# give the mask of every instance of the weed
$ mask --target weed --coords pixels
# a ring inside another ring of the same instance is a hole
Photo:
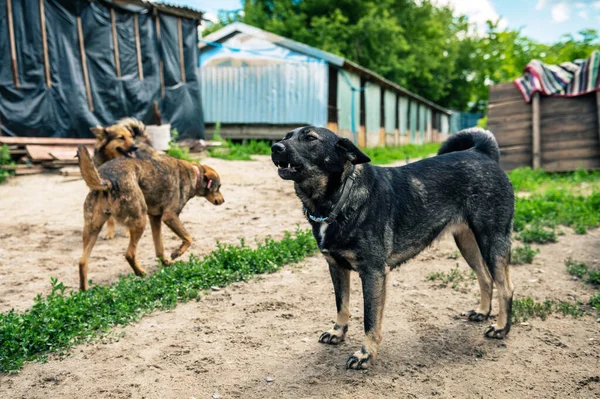
[[[572,303],[547,299],[542,303],[534,301],[531,297],[513,300],[512,305],[512,312],[511,319],[513,324],[522,321],[526,321],[532,318],[537,317],[544,320],[552,313],[557,312],[575,317],[581,317],[585,312],[581,309],[582,305],[580,302],[574,304]]]
[[[13,310],[0,314],[0,371],[17,371],[25,361],[34,360],[50,353],[56,353],[78,343],[96,337],[116,325],[125,325],[154,310],[174,308],[177,303],[199,298],[199,291],[214,286],[224,286],[234,282],[247,280],[256,274],[274,272],[282,265],[298,261],[316,252],[316,244],[309,230],[299,231],[293,236],[287,233],[282,241],[267,239],[255,249],[249,247],[242,241],[239,246],[218,244],[217,249],[202,259],[191,256],[188,262],[179,261],[171,266],[145,278],[137,278],[131,275],[123,277],[116,283],[108,286],[94,286],[86,292],[67,292],[63,283],[52,278],[52,292],[46,297],[36,296],[33,307],[19,314]]]
[[[177,129],[172,129],[171,134],[171,140],[169,143],[169,148],[165,151],[168,155],[175,158],[193,162],[194,160],[189,154],[189,148],[182,147],[177,143],[178,133]]]
[[[4,168],[14,165],[11,161],[9,146],[3,144],[0,148],[0,183],[7,179],[6,178],[14,173],[11,169],[6,169]]]
[[[600,292],[596,292],[590,299],[589,301],[589,305],[596,309],[600,311]]]
[[[447,258],[452,260],[456,260],[457,259],[461,256],[460,251],[455,251],[449,255],[448,256]]]
[[[408,144],[396,147],[380,147],[364,148],[361,150],[371,158],[371,163],[377,165],[388,164],[396,161],[409,159],[424,158],[436,154],[442,143],[425,143],[420,145],[416,144]]]
[[[563,173],[553,173],[547,172],[542,169],[532,169],[528,167],[514,169],[508,174],[512,184],[516,192],[537,192],[544,191],[548,188],[552,188],[563,191],[566,189],[570,191],[580,187],[584,184],[588,184],[597,185],[600,180],[600,171],[588,171],[583,169],[579,169],[575,172]]]
[[[533,250],[529,244],[525,243],[522,247],[516,247],[512,249],[511,258],[511,264],[516,265],[527,264],[531,264],[534,258],[540,251],[539,249]]]
[[[535,243],[542,244],[550,242],[557,242],[556,234],[554,230],[549,230],[548,228],[537,225],[534,225],[523,229],[518,237],[521,240],[525,243]]]
[[[585,263],[576,261],[570,257],[565,260],[565,265],[568,273],[582,279],[587,283],[594,285],[600,285],[600,268],[589,268]]]
[[[588,273],[588,267],[585,263],[577,262],[570,257],[565,260],[565,265],[567,270],[570,275],[573,275],[579,278],[583,278],[584,275]]]
[[[433,281],[438,280],[442,282],[446,287],[450,282],[453,290],[458,290],[459,286],[461,282],[465,282],[465,286],[469,280],[473,280],[477,279],[473,271],[469,273],[466,271],[460,269],[458,263],[455,268],[452,269],[448,272],[435,272],[430,274],[426,276],[426,281]]]
[[[269,141],[257,140],[250,140],[244,143],[235,143],[228,139],[225,143],[224,147],[211,149],[209,150],[209,154],[211,157],[229,160],[252,160],[251,155],[271,155],[271,145]]]

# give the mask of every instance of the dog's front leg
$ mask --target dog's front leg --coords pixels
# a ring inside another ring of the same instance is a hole
[[[192,239],[191,237],[183,225],[177,214],[170,212],[164,212],[162,219],[165,224],[183,241],[180,247],[172,252],[171,259],[174,260],[180,256],[190,247],[192,243]]]
[[[346,366],[350,369],[367,369],[373,362],[377,354],[378,347],[382,339],[382,324],[383,314],[386,297],[386,291],[387,275],[389,269],[386,267],[379,270],[370,270],[360,273],[362,282],[364,301],[364,326],[365,336],[362,348],[349,357]]]
[[[337,312],[337,317],[336,322],[333,328],[327,331],[323,332],[318,341],[323,343],[336,345],[343,341],[348,330],[348,322],[350,318],[349,302],[350,286],[350,270],[341,267],[332,259],[328,261],[331,278],[334,286]]]

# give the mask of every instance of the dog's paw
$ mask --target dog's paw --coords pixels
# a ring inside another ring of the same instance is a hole
[[[359,370],[366,369],[370,367],[374,359],[374,355],[370,353],[366,350],[364,346],[360,350],[351,355],[348,359],[346,364],[346,368],[349,369]]]
[[[173,260],[161,258],[162,259],[159,259],[162,265],[165,267],[171,266],[174,262]]]
[[[488,319],[489,315],[478,312],[474,310],[472,310],[468,312],[467,311],[466,315],[469,321],[476,322],[482,322]]]
[[[496,325],[490,325],[486,330],[483,335],[487,338],[499,339],[503,339],[507,336],[508,332],[507,328],[497,329]]]
[[[336,345],[344,341],[346,333],[349,327],[347,326],[342,327],[336,324],[333,328],[327,331],[323,332],[319,338],[319,342],[332,345]]]
[[[174,250],[171,255],[171,259],[174,260],[178,258],[180,255],[181,257],[181,252],[178,248],[177,250]]]
[[[115,238],[115,232],[113,231],[109,231],[103,236],[104,240],[111,240]]]

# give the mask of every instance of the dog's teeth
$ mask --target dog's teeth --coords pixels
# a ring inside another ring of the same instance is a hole
[[[291,166],[292,165],[288,163],[287,166],[287,168],[290,168]]]

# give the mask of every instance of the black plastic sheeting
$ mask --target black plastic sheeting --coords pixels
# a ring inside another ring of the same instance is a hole
[[[197,41],[197,21],[181,17],[184,52],[186,83],[182,82],[179,58],[178,17],[159,13],[161,39],[160,44],[157,37],[155,18],[150,12],[137,14],[138,18],[143,72],[143,81],[138,75],[133,13],[115,7],[121,77],[117,78],[114,53],[110,7],[104,2],[81,0],[44,0],[50,71],[52,87],[46,86],[39,5],[39,0],[12,0],[19,81],[19,88],[14,85],[11,63],[6,0],[0,0],[0,119],[2,134],[10,136],[92,138],[89,128],[97,125],[108,126],[123,117],[135,117],[150,125],[154,123],[154,102],[158,101],[164,123],[169,123],[178,130],[181,139],[204,139],[204,125],[200,94]],[[93,107],[93,112],[89,109],[82,66],[76,19],[77,15],[81,17]],[[164,62],[165,98],[161,98],[159,59]]]

